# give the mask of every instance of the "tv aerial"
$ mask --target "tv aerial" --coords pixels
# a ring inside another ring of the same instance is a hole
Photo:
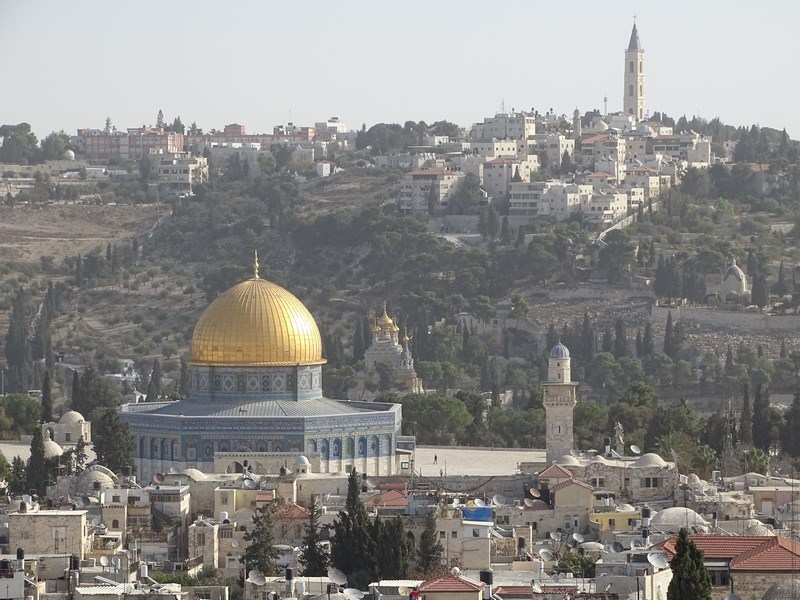
[[[640,447],[634,444],[633,443],[630,447],[631,452],[635,455],[640,455],[642,451],[641,451]]]
[[[247,581],[259,586],[266,584],[266,577],[259,571],[254,569],[249,571]]]
[[[572,539],[578,544],[580,544],[584,542],[584,536],[577,532],[576,532],[572,534]]]
[[[327,572],[327,575],[331,582],[337,585],[345,585],[347,582],[347,578],[345,574],[341,571],[333,567],[330,567]]]
[[[662,552],[652,552],[647,554],[647,558],[648,562],[655,567],[661,569],[666,569],[668,566],[668,562],[666,554]]]
[[[541,559],[546,562],[553,562],[557,559],[553,551],[547,548],[543,548],[538,551],[538,553]]]

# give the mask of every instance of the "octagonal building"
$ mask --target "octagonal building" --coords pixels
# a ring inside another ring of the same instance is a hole
[[[281,465],[292,465],[297,454],[308,456],[314,469],[320,472],[345,472],[353,468],[370,475],[387,475],[408,472],[413,439],[401,439],[401,405],[333,400],[323,397],[321,368],[323,364],[321,336],[313,316],[297,298],[282,287],[259,277],[256,259],[253,276],[225,291],[210,304],[195,326],[191,344],[189,397],[177,402],[125,404],[120,415],[129,425],[134,442],[137,471],[143,481],[157,474],[193,468],[208,472],[251,470],[256,473],[277,473]]]

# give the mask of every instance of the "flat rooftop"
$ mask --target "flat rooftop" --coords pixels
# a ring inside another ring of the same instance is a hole
[[[546,460],[545,450],[535,449],[510,449],[506,448],[439,446],[421,446],[417,445],[415,451],[415,468],[423,477],[438,477],[441,469],[448,476],[476,476],[509,475],[519,474],[518,463],[540,462],[544,464]],[[434,464],[434,456],[437,460]]]

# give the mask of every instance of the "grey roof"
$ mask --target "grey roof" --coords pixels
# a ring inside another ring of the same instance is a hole
[[[629,51],[634,50],[640,50],[640,43],[637,28],[635,22],[632,29],[632,30],[628,48]]]
[[[290,400],[254,400],[250,401],[234,400],[218,400],[214,402],[203,402],[184,400],[167,404],[162,404],[145,414],[156,415],[198,417],[306,417],[333,416],[374,413],[390,410],[393,404],[348,402],[322,398],[296,401]]]

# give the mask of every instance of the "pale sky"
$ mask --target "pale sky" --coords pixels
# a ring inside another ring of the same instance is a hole
[[[193,121],[206,130],[234,122],[243,123],[249,133],[271,132],[273,125],[290,121],[306,126],[336,114],[352,130],[364,123],[449,120],[465,127],[505,109],[566,112],[602,109],[607,94],[609,111],[622,110],[623,61],[635,12],[645,58],[646,108],[676,117],[695,114],[737,125],[757,124],[787,129],[793,138],[800,138],[800,95],[798,78],[800,3],[794,0],[753,2],[708,0],[643,2],[573,0],[569,2],[459,0],[341,1],[107,0],[0,0],[0,123],[30,122],[39,137],[60,128],[72,134],[79,127],[102,128],[108,115],[119,129],[154,123],[160,108],[170,122],[177,114],[187,126]]]

